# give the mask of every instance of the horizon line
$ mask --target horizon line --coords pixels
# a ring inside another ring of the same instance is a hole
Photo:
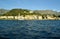
[[[11,9],[4,8],[0,8],[1,9],[11,10],[14,9],[25,9],[34,11],[35,10],[50,10],[58,12],[60,12],[60,10],[50,9],[34,9],[22,8],[9,8]]]

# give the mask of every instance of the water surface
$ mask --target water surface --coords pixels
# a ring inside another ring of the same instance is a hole
[[[17,39],[15,38],[20,39],[59,39],[60,37],[60,20],[0,20],[0,37],[4,38],[8,39],[6,38],[13,39]]]

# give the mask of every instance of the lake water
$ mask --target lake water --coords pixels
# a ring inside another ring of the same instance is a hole
[[[60,20],[0,20],[0,39],[60,39]]]

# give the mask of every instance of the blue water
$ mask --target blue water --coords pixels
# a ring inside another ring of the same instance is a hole
[[[60,39],[60,20],[19,20],[21,21],[17,20],[0,20],[0,37],[4,38],[15,39]]]

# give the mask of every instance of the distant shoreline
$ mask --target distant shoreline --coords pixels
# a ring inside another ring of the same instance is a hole
[[[0,19],[1,20],[18,20],[16,19]],[[52,20],[50,19],[41,19],[44,20]],[[60,20],[58,19],[53,19],[56,20]],[[33,20],[35,20],[34,18]],[[37,18],[37,20],[38,20],[38,19]]]

